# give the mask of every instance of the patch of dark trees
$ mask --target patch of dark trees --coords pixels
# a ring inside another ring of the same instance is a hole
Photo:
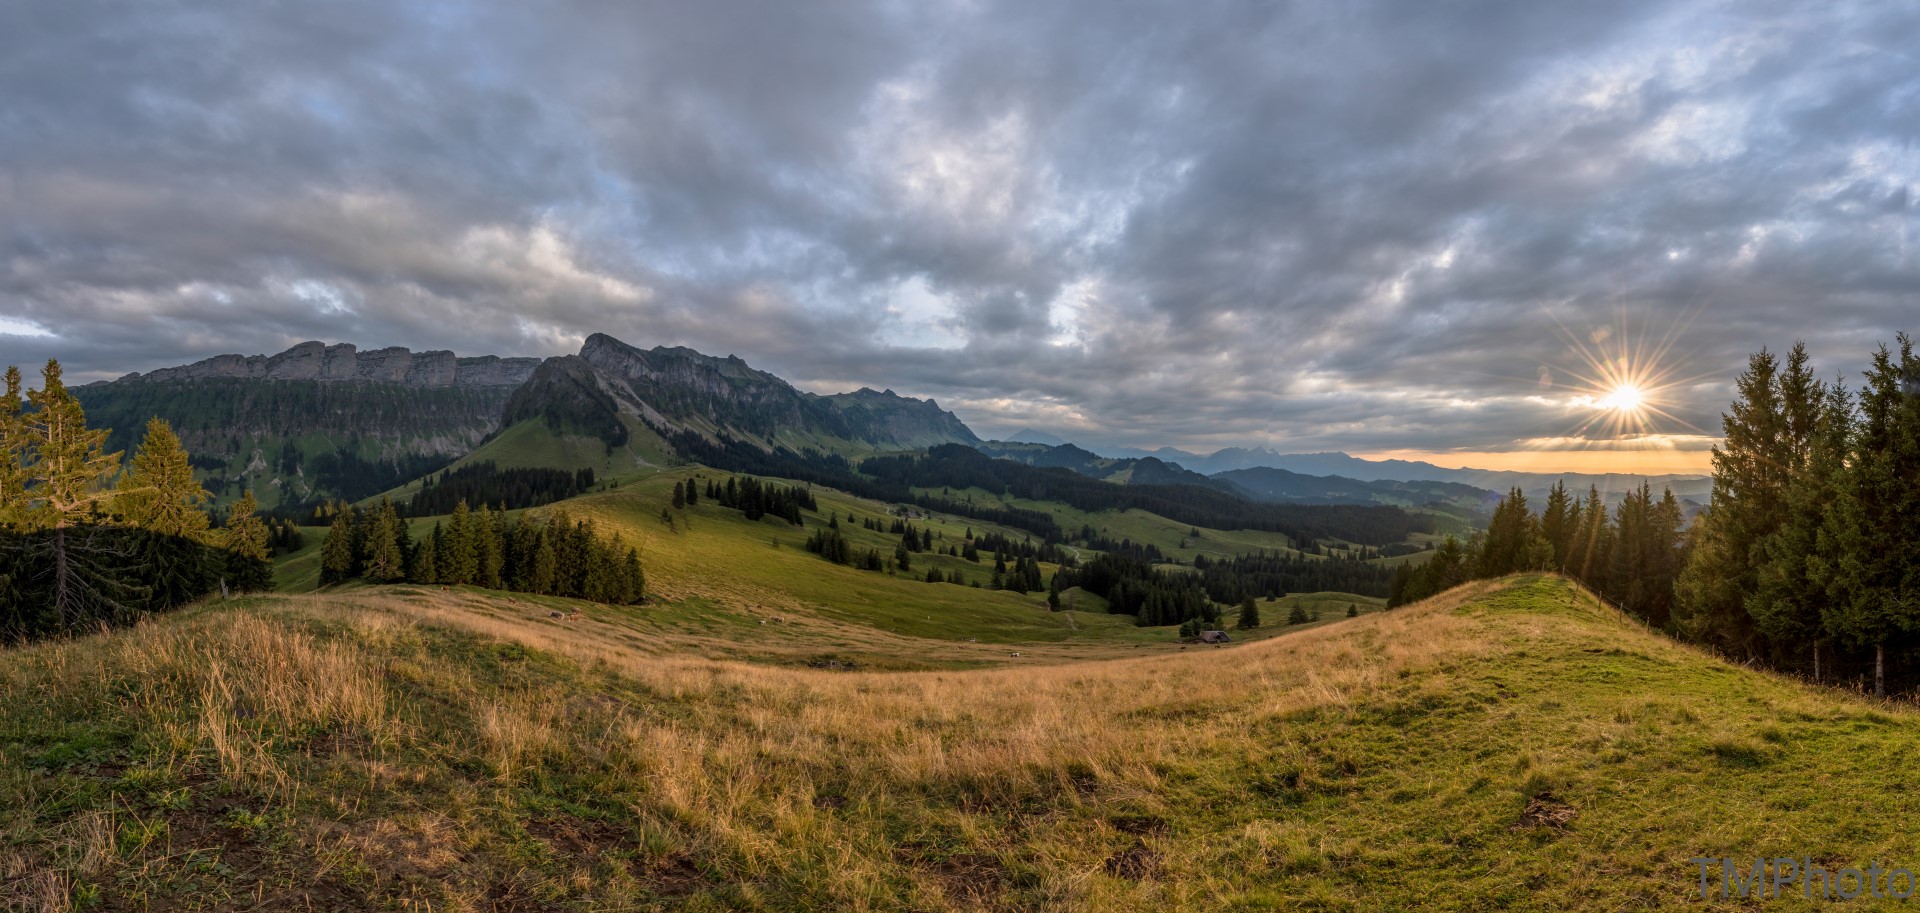
[[[223,580],[231,592],[271,589],[271,565],[188,537],[166,535],[135,527],[116,525],[81,525],[26,533],[0,532],[0,640],[16,641],[53,635],[90,633],[104,627],[122,625],[199,600],[219,590]]]
[[[1198,576],[1181,571],[1163,571],[1131,555],[1110,552],[1097,557],[1075,568],[1063,568],[1055,576],[1052,587],[1055,592],[1076,586],[1107,599],[1109,613],[1134,615],[1139,626],[1178,625],[1190,619],[1200,619],[1209,624],[1218,623],[1219,608],[1210,600]]]
[[[865,476],[843,457],[818,451],[798,452],[781,446],[771,451],[724,435],[716,442],[691,431],[681,431],[668,438],[675,451],[687,459],[718,469],[745,474],[772,476],[830,487],[861,497],[893,503],[910,504],[929,510],[1024,530],[1049,541],[1060,541],[1063,532],[1049,513],[1026,509],[990,507],[955,498],[919,494],[899,481]]]
[[[596,482],[593,469],[583,468],[573,472],[549,468],[499,468],[491,461],[483,461],[425,476],[422,487],[407,504],[403,512],[406,516],[432,516],[450,514],[459,502],[494,505],[497,509],[522,509],[540,506],[573,497],[591,490]]]
[[[1388,596],[1394,570],[1378,563],[1341,557],[1321,558],[1294,557],[1272,553],[1258,553],[1225,559],[1196,556],[1193,564],[1209,597],[1221,603],[1238,603],[1249,597],[1277,598],[1292,593],[1332,591],[1382,597]]]

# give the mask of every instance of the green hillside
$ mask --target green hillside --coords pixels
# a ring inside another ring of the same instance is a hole
[[[1831,866],[1915,858],[1904,763],[1920,734],[1913,712],[1741,669],[1651,634],[1559,578],[1527,577],[1469,586],[1427,602],[1254,643],[1212,648],[1041,645],[1017,651],[794,614],[767,626],[694,602],[620,610],[580,604],[581,618],[548,618],[566,602],[413,587],[360,587],[318,596],[267,596],[195,608],[130,630],[6,651],[0,735],[0,902],[30,909],[865,909],[869,910],[1622,909],[1699,904],[1696,857],[1815,852]],[[901,661],[993,665],[972,671],[894,672],[780,667],[831,648],[838,639]],[[1792,896],[1769,908],[1810,908]]]

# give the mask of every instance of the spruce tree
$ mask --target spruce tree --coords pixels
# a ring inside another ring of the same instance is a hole
[[[1883,344],[1876,353],[1859,396],[1859,417],[1852,439],[1852,457],[1838,473],[1834,496],[1822,527],[1823,542],[1812,568],[1828,597],[1821,623],[1826,633],[1852,646],[1874,650],[1875,695],[1885,695],[1886,646],[1890,640],[1920,631],[1920,586],[1915,586],[1915,562],[1920,553],[1920,456],[1920,397],[1908,388],[1920,384],[1920,365],[1909,337],[1900,334],[1898,361]]]
[[[402,580],[406,574],[405,555],[399,541],[401,522],[391,501],[383,497],[379,506],[370,512],[369,526],[363,545],[365,552],[363,571],[365,578],[377,583],[390,583]]]
[[[1578,504],[1570,497],[1563,480],[1557,480],[1549,492],[1541,518],[1541,534],[1548,542],[1552,550],[1550,567],[1541,569],[1560,570],[1565,564],[1570,547],[1578,514]]]
[[[475,584],[484,588],[499,589],[504,587],[503,572],[505,565],[505,545],[498,511],[491,511],[484,504],[469,517],[475,547],[476,561]]]
[[[111,496],[99,484],[118,470],[121,453],[103,451],[109,430],[87,428],[83,407],[62,382],[59,361],[50,359],[44,368],[42,389],[29,391],[26,398],[34,410],[24,415],[22,436],[35,457],[27,471],[25,525],[32,529],[66,528],[95,521],[99,504]]]
[[[673,509],[684,509],[687,504],[685,488],[681,482],[677,481],[674,484],[671,496],[671,505]]]
[[[353,511],[348,507],[340,510],[335,514],[321,549],[321,568],[320,583],[324,586],[343,582],[353,577],[355,561],[352,530],[353,526]]]
[[[479,538],[472,512],[463,498],[457,504],[446,525],[444,537],[438,556],[439,568],[443,582],[452,585],[468,585],[474,583],[479,572]]]
[[[1794,448],[1782,402],[1779,360],[1765,348],[1750,357],[1748,367],[1736,381],[1737,397],[1722,420],[1724,442],[1712,451],[1715,484],[1710,504],[1700,520],[1688,566],[1681,575],[1676,594],[1676,626],[1683,634],[1708,640],[1726,649],[1752,658],[1763,646],[1747,604],[1757,589],[1757,575],[1752,558],[1757,545],[1787,521],[1786,493],[1792,470]]]
[[[194,476],[188,455],[168,422],[156,416],[148,422],[143,439],[114,490],[113,510],[129,525],[161,535],[204,541],[210,539],[208,518],[204,506],[211,498]]]
[[[252,490],[248,489],[228,510],[225,526],[221,532],[225,564],[225,579],[230,588],[241,593],[266,591],[273,589],[270,536],[267,526],[256,513],[258,505]]]
[[[1241,603],[1236,627],[1243,630],[1257,628],[1260,624],[1260,619],[1258,607],[1255,600],[1252,596],[1248,596]]]
[[[27,504],[26,488],[30,472],[27,424],[23,410],[21,374],[16,366],[8,366],[5,372],[4,393],[0,393],[0,531],[25,527]]]

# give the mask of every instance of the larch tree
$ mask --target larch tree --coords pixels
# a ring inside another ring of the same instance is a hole
[[[187,452],[167,420],[156,417],[149,420],[141,443],[115,487],[112,502],[113,511],[128,524],[157,534],[208,541],[210,522],[204,506],[213,499],[194,476]]]
[[[111,496],[100,484],[118,470],[121,453],[104,451],[109,430],[87,428],[83,407],[62,382],[59,361],[50,359],[43,370],[43,386],[26,394],[33,409],[23,417],[21,435],[34,456],[25,481],[26,527],[62,529],[91,522],[98,515],[98,507]]]
[[[221,537],[226,553],[225,580],[234,591],[243,593],[269,590],[273,587],[270,538],[268,527],[257,514],[258,504],[252,490],[244,491],[243,497],[229,508]]]

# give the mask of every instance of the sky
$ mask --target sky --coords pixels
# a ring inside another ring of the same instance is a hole
[[[304,339],[503,355],[563,355],[592,333],[741,357],[817,393],[870,387],[937,399],[988,438],[1029,426],[1090,446],[1335,450],[1495,468],[1701,469],[1747,354],[1805,340],[1823,374],[1857,376],[1873,346],[1919,324],[1920,8],[1910,3],[1623,3],[939,2],[206,2],[62,0],[0,9],[0,361],[30,365],[55,356],[81,381],[228,354],[274,353]]]

